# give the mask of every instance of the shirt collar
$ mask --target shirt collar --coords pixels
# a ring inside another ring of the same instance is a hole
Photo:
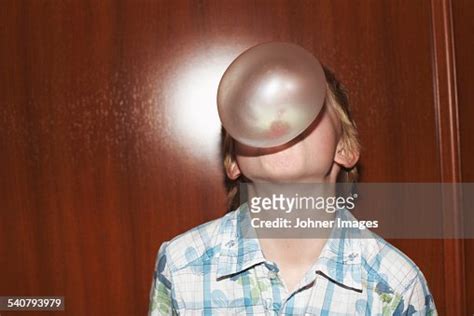
[[[220,231],[222,235],[217,270],[217,279],[242,272],[255,265],[266,261],[259,243],[257,239],[253,238],[244,237],[244,229],[250,227],[250,218],[246,204],[242,204],[234,213],[234,214],[221,224]]]
[[[318,259],[305,277],[305,283],[312,282],[318,273],[333,282],[346,288],[354,289],[358,291],[362,291],[361,276],[361,261],[360,230],[356,229],[351,230],[346,229],[342,230],[333,230],[325,245],[322,250]],[[240,273],[260,263],[267,262],[261,249],[258,239],[243,237],[243,229],[250,226],[250,216],[245,203],[234,212],[233,216],[228,217],[221,224],[220,229],[221,239],[217,270],[217,279]],[[348,210],[338,210],[337,216],[345,220],[356,220]]]

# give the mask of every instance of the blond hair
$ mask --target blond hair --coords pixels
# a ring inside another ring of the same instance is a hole
[[[326,78],[327,87],[326,92],[325,106],[330,106],[335,112],[341,124],[341,141],[345,150],[351,152],[357,152],[361,149],[356,125],[352,117],[345,87],[337,80],[333,72],[323,65]],[[229,211],[236,208],[240,205],[239,196],[239,186],[240,178],[233,180],[228,177],[226,171],[235,161],[235,147],[234,140],[226,130],[222,128],[221,132],[223,163],[228,205]],[[337,182],[356,182],[358,178],[357,166],[350,169],[343,169],[338,178]]]

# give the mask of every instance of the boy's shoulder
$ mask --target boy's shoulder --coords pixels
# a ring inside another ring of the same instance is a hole
[[[405,291],[416,283],[426,283],[424,276],[418,266],[406,254],[386,240],[374,232],[368,229],[352,228],[344,231],[346,237],[344,243],[347,245],[343,249],[351,250],[361,256],[356,262],[360,263],[361,269],[361,277],[368,287],[374,286],[377,292],[382,292],[386,291],[391,292],[400,293]],[[353,221],[357,220],[352,211],[344,210],[339,215],[343,219]]]
[[[357,242],[360,253],[360,277],[362,287],[379,299],[384,304],[388,304],[393,308],[394,314],[416,314],[437,315],[434,301],[425,277],[419,267],[407,255],[390,243],[371,231],[367,230],[365,237],[351,242]]]
[[[402,293],[417,283],[423,287],[426,285],[426,280],[420,268],[402,251],[384,239],[374,233],[369,231],[367,235],[371,237],[360,239],[361,267],[367,283],[373,285],[375,291],[381,294],[386,293]]]
[[[208,259],[214,257],[220,249],[223,232],[233,228],[232,224],[237,211],[231,211],[221,217],[204,223],[190,229],[165,242],[160,250],[166,252],[167,259],[171,270],[178,270],[186,266],[191,265],[196,261]]]

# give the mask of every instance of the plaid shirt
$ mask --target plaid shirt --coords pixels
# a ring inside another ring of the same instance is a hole
[[[216,220],[201,225],[162,244],[158,252],[150,297],[149,315],[331,315],[437,315],[435,305],[422,272],[407,256],[376,235],[369,232],[372,238],[329,238],[323,248],[319,258],[305,275],[294,291],[288,292],[278,273],[278,267],[264,257],[257,239],[242,238],[242,226],[249,212],[245,204],[238,209]],[[347,216],[354,219],[349,212],[342,212]]]

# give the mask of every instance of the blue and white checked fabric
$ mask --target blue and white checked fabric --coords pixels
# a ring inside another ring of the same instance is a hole
[[[249,212],[246,204],[218,219],[201,225],[162,244],[158,252],[150,296],[149,315],[333,315],[437,315],[435,305],[422,272],[407,256],[378,236],[369,232],[372,237],[356,238],[348,237],[328,239],[318,259],[294,291],[289,292],[279,277],[277,265],[265,259],[257,239],[242,238],[242,226]],[[354,219],[349,212],[343,212]]]

